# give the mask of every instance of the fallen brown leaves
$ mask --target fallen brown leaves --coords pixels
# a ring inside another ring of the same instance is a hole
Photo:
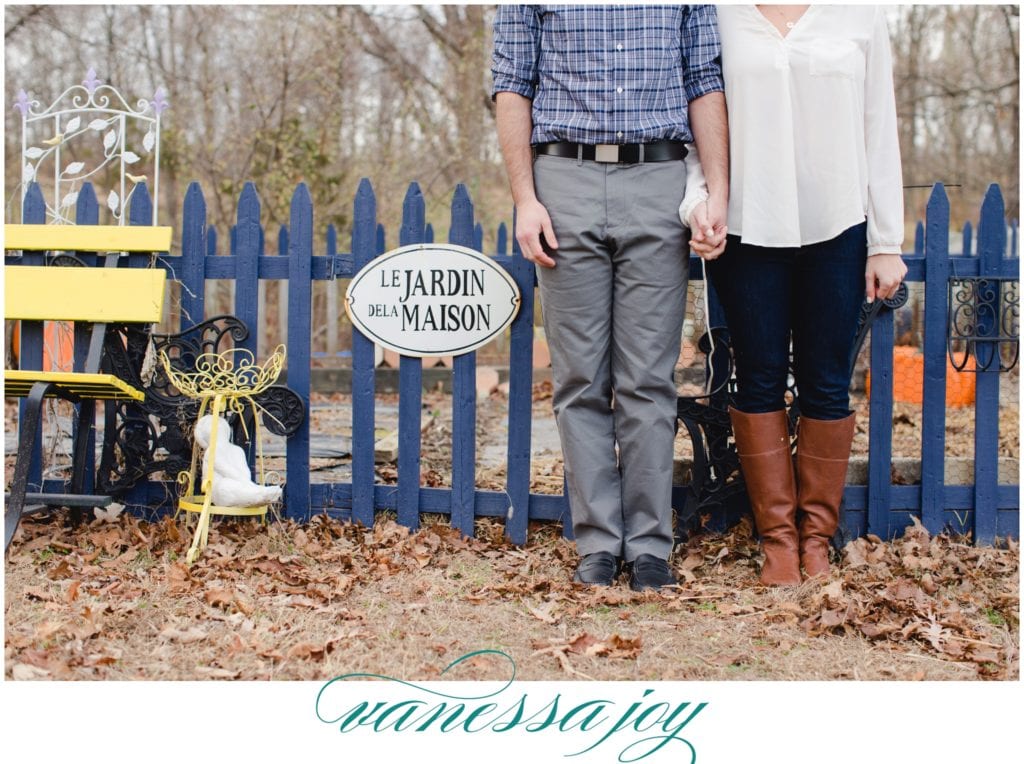
[[[13,679],[166,678],[313,679],[342,669],[387,672],[400,657],[404,676],[436,677],[447,660],[486,645],[508,650],[530,678],[730,677],[857,677],[855,653],[884,664],[869,676],[915,678],[900,655],[957,668],[940,676],[964,678],[964,666],[981,678],[1015,678],[1018,674],[1019,549],[976,548],[949,536],[931,537],[918,525],[890,544],[870,536],[850,543],[828,582],[810,582],[791,590],[767,590],[756,585],[760,553],[746,521],[726,534],[706,534],[682,544],[671,561],[681,585],[662,593],[634,593],[624,585],[591,589],[571,582],[577,552],[553,525],[531,527],[529,546],[519,549],[506,542],[500,522],[479,520],[475,538],[464,538],[438,518],[415,533],[386,518],[369,529],[318,516],[305,525],[219,521],[211,531],[209,546],[193,567],[182,563],[190,539],[186,527],[168,519],[148,524],[126,514],[73,529],[59,520],[25,520],[7,556],[5,671]],[[777,663],[798,653],[797,646],[818,661],[807,674],[798,662],[781,674]],[[465,665],[480,678],[492,669]]]
[[[1009,623],[1017,629],[1019,599],[1017,549],[1014,543],[1009,553],[989,548],[977,548],[951,540],[948,536],[931,537],[916,519],[903,537],[887,545],[874,535],[852,541],[844,550],[842,574],[806,598],[801,626],[810,634],[857,632],[872,640],[915,643],[946,659],[975,662],[981,675],[1004,676],[1007,665],[1018,660],[1015,644],[1008,640],[994,643],[978,625],[987,621],[992,624]]]
[[[533,655],[553,655],[565,673],[570,676],[578,676],[589,679],[593,678],[576,669],[569,660],[569,653],[590,657],[634,659],[639,655],[642,645],[642,637],[629,639],[613,634],[602,640],[586,632],[581,632],[565,640],[554,638],[547,640],[547,644],[538,640],[532,645],[536,650]]]

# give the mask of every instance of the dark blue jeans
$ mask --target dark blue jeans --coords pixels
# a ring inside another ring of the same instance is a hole
[[[800,413],[814,419],[835,420],[849,416],[850,355],[856,334],[859,311],[865,295],[866,241],[866,222],[848,229],[831,241],[795,248],[769,248],[743,244],[737,236],[728,236],[724,254],[707,264],[709,276],[722,304],[734,352],[737,380],[736,408],[745,413],[763,413],[784,409],[791,344]]]

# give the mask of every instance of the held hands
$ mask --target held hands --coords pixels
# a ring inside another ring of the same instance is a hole
[[[515,233],[523,256],[529,261],[546,268],[555,268],[555,262],[547,253],[541,243],[541,237],[549,250],[557,250],[558,246],[550,218],[546,209],[538,200],[534,199],[517,207],[516,229]]]
[[[907,272],[907,268],[899,254],[878,254],[868,257],[865,275],[866,300],[869,304],[876,298],[882,300],[890,299],[895,295],[903,279]]]
[[[704,260],[714,260],[724,251],[727,232],[726,219],[726,205],[722,202],[712,198],[695,205],[688,221],[691,229],[691,238],[689,243],[693,251]]]

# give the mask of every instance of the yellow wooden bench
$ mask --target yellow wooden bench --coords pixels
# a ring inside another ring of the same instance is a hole
[[[103,253],[103,267],[5,266],[5,319],[25,322],[70,321],[92,328],[88,333],[88,350],[82,369],[74,372],[21,369],[4,371],[4,397],[26,398],[19,421],[19,442],[14,473],[5,509],[5,548],[9,545],[23,512],[62,506],[76,508],[108,505],[112,497],[82,494],[88,458],[88,435],[94,425],[95,410],[91,405],[79,406],[74,434],[71,484],[69,493],[27,493],[27,483],[31,459],[37,437],[43,400],[55,397],[75,402],[125,399],[144,400],[145,393],[114,375],[103,371],[106,330],[109,323],[150,325],[161,320],[167,274],[161,269],[117,268],[119,253],[142,252],[168,252],[171,244],[170,227],[130,226],[5,225],[5,250]]]

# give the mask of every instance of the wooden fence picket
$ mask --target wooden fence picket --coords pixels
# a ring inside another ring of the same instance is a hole
[[[399,360],[399,395],[397,509],[398,522],[412,529],[418,528],[420,519],[420,500],[422,377],[423,362],[421,358],[402,355]],[[425,203],[418,183],[411,183],[404,199],[402,222],[399,238],[399,247],[423,243],[425,224]]]
[[[307,413],[298,430],[287,439],[285,505],[288,516],[303,520],[309,517],[310,495],[309,460],[310,454],[311,327],[311,313],[313,250],[313,208],[311,196],[306,184],[300,184],[294,193],[291,202],[288,235],[288,318],[287,349],[288,387],[299,396]]]
[[[471,537],[474,531],[475,501],[476,421],[476,352],[471,352],[455,357],[453,364],[452,421],[451,524],[465,535]],[[449,243],[472,248],[474,243],[473,206],[465,186],[460,184],[456,189],[452,199]]]
[[[249,336],[237,345],[246,349],[257,355],[257,328],[259,324],[258,301],[259,260],[263,252],[262,227],[260,221],[261,206],[255,185],[249,181],[244,187],[238,204],[237,221],[235,226],[234,275],[235,292],[233,313],[249,328]]]
[[[533,341],[535,275],[534,266],[522,256],[518,246],[514,244],[511,259],[511,274],[517,285],[521,298],[519,311],[511,326],[509,374],[507,466],[506,490],[508,495],[509,507],[506,519],[506,534],[513,543],[526,544],[530,510],[530,479],[532,420]],[[499,232],[499,244],[504,244],[503,227]]]
[[[974,461],[974,490],[973,537],[977,543],[992,544],[997,534],[998,504],[998,475],[999,393],[1000,379],[999,342],[979,339],[975,347],[976,367]],[[998,186],[992,185],[987,191],[982,207],[978,230],[979,281],[976,290],[976,334],[980,337],[994,337],[1000,334],[999,316],[1002,297],[999,280],[1006,252],[1007,231],[1003,198]],[[993,511],[978,511],[991,506]]]
[[[947,340],[946,317],[948,309],[948,284],[950,265],[948,254],[949,240],[949,200],[941,183],[932,192],[927,209],[928,226],[924,252],[925,258],[923,349],[921,476],[921,522],[931,533],[938,533],[945,525],[945,410],[947,375]]]
[[[375,344],[356,330],[352,331],[352,519],[368,527],[373,525],[375,513],[374,490],[375,477],[374,466],[375,420]],[[352,236],[352,249],[356,271],[365,266],[378,254],[377,239],[376,199],[369,181],[364,179],[359,185],[354,205],[354,222]]]
[[[201,188],[197,182],[189,183],[185,196],[181,237],[181,262],[174,276],[180,281],[180,298],[179,325],[177,331],[181,331],[205,320],[205,312],[206,256],[215,254],[207,249],[208,244],[217,245],[215,232],[207,228],[207,212],[205,199]]]

